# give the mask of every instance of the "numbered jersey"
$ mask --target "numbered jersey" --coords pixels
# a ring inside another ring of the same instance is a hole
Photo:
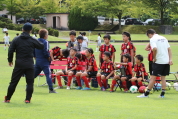
[[[88,70],[91,65],[92,67],[92,68],[91,72],[98,71],[98,70],[95,58],[93,57],[89,58],[91,59],[86,59],[87,67]]]
[[[78,65],[78,58],[76,57],[72,58],[70,57],[67,58],[68,69],[71,69],[75,67],[75,65]]]
[[[128,54],[132,55],[131,54],[131,51],[132,49],[135,50],[134,52],[136,52],[136,49],[133,45],[133,43],[129,42],[127,43],[123,43],[121,46],[121,52],[122,50],[121,55]]]
[[[126,75],[132,75],[132,62],[128,62],[127,65],[121,65],[125,67]]]
[[[112,61],[108,62],[108,64],[105,60],[102,64],[101,68],[102,72],[109,73],[111,73],[114,69],[114,65]]]
[[[105,44],[101,46],[99,50],[101,53],[101,57],[99,58],[102,58],[105,51],[107,51],[111,53],[111,55],[110,59],[112,59],[112,56],[115,51],[116,53],[116,50],[114,46],[110,44],[111,45],[107,46]]]
[[[147,75],[145,67],[143,63],[142,63],[138,66],[136,63],[134,67],[134,71],[136,74],[136,76],[141,77],[142,77],[142,72],[144,72],[144,76],[148,76],[148,73]]]

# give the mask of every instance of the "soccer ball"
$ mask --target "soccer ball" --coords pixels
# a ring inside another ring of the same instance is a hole
[[[166,89],[168,90],[169,89],[170,91],[171,84],[167,82],[166,83]]]
[[[175,89],[178,88],[178,83],[174,83],[173,86]]]
[[[161,90],[162,85],[160,83],[156,83],[155,86],[156,91],[157,90]]]
[[[141,93],[144,93],[146,88],[145,86],[141,86],[139,89],[140,94]]]
[[[138,89],[138,87],[136,86],[131,86],[130,89],[131,94],[132,93],[136,93]]]

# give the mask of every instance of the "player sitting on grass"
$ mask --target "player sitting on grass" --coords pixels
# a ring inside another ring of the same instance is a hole
[[[59,60],[61,60],[63,58],[67,58],[69,55],[69,50],[67,49],[61,49],[61,48],[57,46],[51,49],[53,50],[50,50],[50,54],[51,58],[52,61]]]
[[[60,71],[56,73],[57,78],[59,87],[61,84],[61,77],[59,76],[66,74],[64,75],[68,75],[68,78],[67,89],[71,89],[70,88],[71,81],[73,77],[72,76],[76,74],[76,70],[78,63],[78,58],[74,55],[76,55],[77,51],[75,48],[71,48],[70,51],[70,55],[67,59],[67,65],[68,63],[67,70],[65,71]]]
[[[79,72],[76,74],[76,78],[79,88],[78,86],[77,90],[83,89],[81,90],[90,90],[89,82],[88,81],[87,77],[94,77],[92,76],[96,77],[98,69],[97,66],[96,61],[93,56],[93,49],[90,48],[85,51],[86,52],[85,54],[87,58],[85,61],[86,61],[86,71],[82,73],[83,72]],[[86,87],[82,89],[81,80],[81,78],[84,80],[85,84]]]
[[[101,68],[103,61],[104,63],[103,58],[104,52],[106,51],[110,52],[111,56],[110,54],[110,61],[111,59],[114,63],[115,59],[115,54],[116,50],[113,44],[112,46],[110,43],[111,36],[107,34],[103,37],[104,39],[105,44],[102,45],[99,50],[100,51],[99,58],[99,65]]]
[[[134,84],[136,87],[136,81],[137,81],[139,86],[143,86],[142,80],[143,81],[144,81],[148,79],[148,74],[146,72],[144,64],[142,63],[143,59],[143,56],[141,55],[136,55],[135,59],[136,63],[134,67],[133,76],[131,80],[130,78],[130,80],[133,86]],[[136,73],[136,77],[135,75]]]
[[[111,54],[110,52],[104,52],[103,58],[104,62],[102,64],[101,69],[101,73],[98,73],[97,75],[97,79],[98,83],[101,88],[101,90],[105,91],[108,87],[107,86],[107,81],[109,78],[114,76],[114,66],[112,61],[110,60]]]
[[[117,80],[121,80],[122,84],[123,87],[125,92],[129,91],[128,90],[127,85],[127,81],[132,78],[132,65],[131,58],[129,54],[126,54],[122,55],[122,58],[123,62],[121,63],[114,63],[117,65],[122,68],[122,67],[126,69],[125,70],[126,76],[118,75],[117,75],[113,78],[110,92],[113,92],[114,87],[116,84]]]

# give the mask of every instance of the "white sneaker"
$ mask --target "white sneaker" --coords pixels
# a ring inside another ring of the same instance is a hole
[[[60,89],[64,87],[62,86],[58,86],[53,89]]]
[[[70,90],[70,87],[68,85],[66,89],[69,90]]]
[[[149,97],[144,95],[146,94],[142,94],[142,95],[136,97],[141,98],[145,98]]]

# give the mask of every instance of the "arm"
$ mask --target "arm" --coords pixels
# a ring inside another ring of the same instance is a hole
[[[92,70],[93,66],[89,66],[88,70],[86,70],[86,72],[90,72]]]
[[[115,51],[113,54],[113,60],[112,60],[114,64],[115,60]]]
[[[49,58],[50,57],[48,49],[48,42],[45,42],[44,45],[43,51],[43,55],[47,58]]]
[[[169,64],[172,65],[173,65],[172,58],[172,52],[170,47],[168,48],[169,60]]]
[[[71,69],[69,70],[75,70],[76,69],[78,65],[76,63],[75,67],[74,67]]]
[[[146,51],[150,51],[150,44],[147,44],[145,48]]]
[[[17,40],[14,39],[9,48],[8,54],[8,58],[9,66],[12,66],[13,64],[13,57],[16,47],[15,41]]]
[[[108,78],[114,74],[114,70],[112,71],[111,72],[107,77],[109,77],[106,79],[110,79]]]
[[[101,67],[101,63],[100,65],[101,61],[100,63],[101,51],[99,54],[99,67]]]
[[[50,56],[52,60],[53,61],[54,61],[53,50],[51,50],[50,55]]]
[[[132,73],[132,77],[134,77],[136,72],[134,70]]]
[[[142,80],[144,80],[145,82],[144,76],[144,72],[142,72]]]
[[[42,43],[36,39],[33,38],[33,42],[35,46],[35,48],[39,49],[43,49],[44,47],[43,43]]]
[[[135,50],[131,49],[131,60],[132,64],[134,60],[134,51]]]
[[[157,48],[155,48],[157,47],[153,48],[153,62],[156,62],[156,60]]]

